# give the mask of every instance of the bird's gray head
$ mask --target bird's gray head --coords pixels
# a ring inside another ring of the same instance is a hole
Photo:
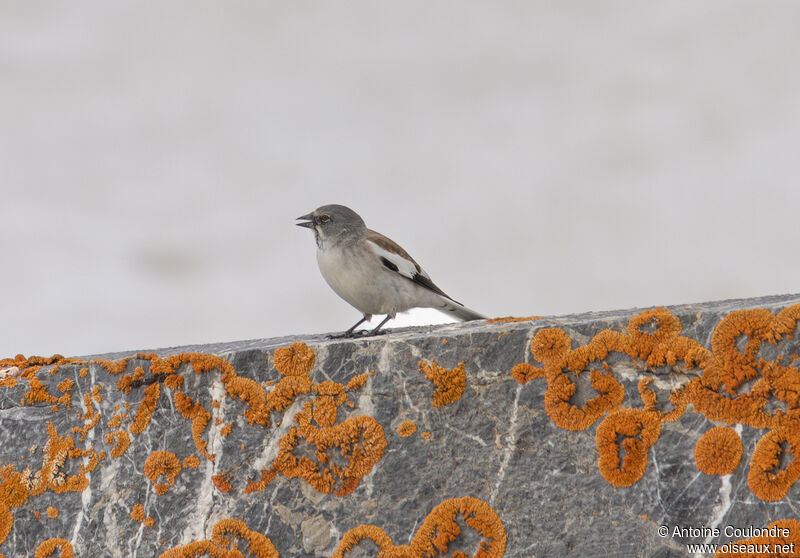
[[[367,229],[363,219],[351,209],[342,205],[333,204],[322,206],[310,213],[297,218],[305,221],[296,225],[309,228],[314,231],[317,244],[320,248],[329,243],[337,243],[360,238],[366,233]]]

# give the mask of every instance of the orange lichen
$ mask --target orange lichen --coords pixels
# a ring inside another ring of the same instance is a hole
[[[111,457],[116,458],[120,457],[128,450],[130,443],[130,437],[125,429],[119,429],[105,435],[105,442],[109,445],[114,444],[114,447],[110,451]]]
[[[595,423],[603,414],[619,407],[624,399],[624,388],[611,374],[592,369],[589,373],[591,386],[600,394],[592,398],[585,400],[582,406],[575,405],[571,401],[578,388],[566,373],[551,374],[548,378],[548,386],[545,396],[545,408],[551,419],[560,427],[571,430],[583,430]]]
[[[631,486],[642,477],[647,467],[647,451],[657,440],[660,435],[662,424],[657,413],[638,409],[621,409],[610,414],[598,427],[596,433],[596,443],[598,454],[598,467],[604,478],[615,487]],[[624,454],[621,460],[619,454]]]
[[[183,463],[183,468],[189,469],[193,469],[198,467],[200,463],[199,458],[195,455],[191,455],[184,458]]]
[[[191,430],[196,449],[204,456],[211,461],[214,461],[215,457],[207,451],[207,441],[202,439],[202,435],[211,417],[210,413],[199,403],[194,402],[190,397],[179,391],[175,391],[173,395],[173,399],[176,408],[183,417],[190,420],[192,425]]]
[[[409,420],[404,420],[399,426],[397,432],[400,437],[409,437],[415,433],[417,429],[417,427],[415,423]]]
[[[800,521],[793,519],[782,519],[770,523],[766,529],[766,534],[725,544],[719,547],[714,556],[716,557],[749,558],[756,556],[771,558],[779,558],[785,556],[798,556],[800,552]]]
[[[30,389],[24,395],[24,399],[26,403],[31,404],[42,402],[59,405],[61,404],[68,405],[71,400],[71,396],[68,392],[60,397],[56,397],[50,394],[44,385],[34,374],[25,378],[28,380]]]
[[[59,513],[58,509],[51,506],[46,507],[46,514],[50,519],[58,517]]]
[[[748,482],[750,488],[756,496],[767,501],[776,501],[782,499],[787,494],[788,490],[800,477],[800,425],[793,423],[774,428],[765,434],[758,442],[751,458]],[[791,454],[791,461],[785,465],[781,463],[787,454]]]
[[[706,367],[697,387],[697,395],[691,400],[696,409],[711,419],[734,423],[738,422],[758,428],[773,428],[787,416],[796,418],[800,416],[800,372],[794,367],[781,365],[778,360],[768,361],[759,357],[759,351],[764,343],[776,344],[780,339],[792,337],[800,312],[800,304],[786,308],[776,316],[763,309],[755,309],[736,311],[727,315],[716,328],[711,341],[714,358]],[[771,398],[777,399],[780,404],[772,411],[767,410]],[[744,345],[741,350],[737,347],[740,342]]]
[[[13,465],[5,465],[0,470],[0,501],[4,502],[10,507],[16,507],[20,506],[26,502],[28,498],[28,489],[22,474],[16,471]]]
[[[557,328],[546,328],[538,331],[531,343],[531,354],[538,360],[546,364],[550,368],[562,368],[567,365],[566,361],[571,348],[571,340],[565,332]]]
[[[269,425],[269,411],[266,392],[262,386],[255,381],[248,378],[238,377],[234,372],[223,377],[227,393],[233,398],[237,398],[245,402],[248,406],[243,415],[250,425],[259,424],[265,427]]]
[[[121,424],[123,416],[124,417],[129,419],[129,415],[125,414],[116,414],[107,422],[106,426],[109,428],[118,428]]]
[[[141,401],[135,413],[133,421],[129,428],[131,433],[138,434],[142,432],[149,426],[152,415],[156,408],[160,393],[160,386],[157,382],[144,389],[145,396]]]
[[[232,558],[242,555],[234,538],[243,540],[249,553],[257,558],[279,558],[279,554],[269,538],[255,531],[250,530],[243,521],[228,518],[222,520],[213,526],[211,540],[197,541],[183,546],[168,550],[161,554],[159,558],[178,558],[197,557],[207,555],[217,558]]]
[[[51,538],[41,543],[35,550],[34,558],[69,558],[74,558],[74,552],[70,542],[62,538]],[[60,553],[57,557],[55,557],[54,552],[58,549]]]
[[[73,438],[69,436],[59,436],[52,422],[48,422],[48,440],[43,449],[44,454],[42,468],[34,474],[28,485],[29,495],[37,496],[45,492],[48,488],[54,492],[59,493],[67,491],[81,492],[87,487],[89,482],[85,474],[89,469],[84,467],[76,474],[68,477],[64,474],[63,469],[68,458],[79,458],[90,453],[89,451],[81,450],[74,447],[75,443]]]
[[[425,431],[421,433],[421,437],[426,440],[429,440],[431,437],[431,432],[427,431]]]
[[[78,418],[84,421],[84,425],[79,427],[77,426],[72,428],[71,431],[78,433],[81,441],[84,440],[89,430],[93,429],[97,424],[101,418],[100,414],[96,411],[92,402],[92,398],[90,394],[84,394],[84,406],[86,409],[86,413],[78,413]]]
[[[498,558],[504,556],[506,541],[506,534],[500,519],[491,507],[484,501],[470,497],[449,499],[435,507],[427,517],[410,544],[411,548],[417,556],[434,556],[446,553],[448,546],[460,535],[460,528],[456,520],[460,518],[466,525],[476,531],[484,540],[479,543],[479,549],[475,556],[483,558]]]
[[[536,359],[545,364],[545,371],[526,364],[517,365],[513,371],[515,379],[521,383],[537,377],[546,376],[548,386],[545,396],[545,405],[548,415],[558,426],[571,430],[580,430],[588,428],[606,413],[620,407],[624,398],[624,389],[611,373],[598,370],[588,369],[590,361],[602,361],[610,349],[606,340],[598,335],[585,347],[581,347],[573,351],[569,337],[561,329],[548,328],[538,331],[531,343],[531,352]],[[572,373],[576,380],[584,373],[588,373],[591,386],[599,394],[595,397],[585,400],[582,405],[576,405],[572,401],[578,390],[578,385],[571,378],[567,371]]]
[[[546,377],[546,370],[543,368],[536,367],[528,363],[521,363],[514,366],[510,372],[513,378],[519,383],[524,385],[526,383],[536,378]]]
[[[756,494],[778,499],[799,477],[793,463],[781,471],[775,469],[780,454],[772,437],[790,446],[800,420],[800,371],[786,364],[797,360],[779,355],[770,360],[760,358],[759,350],[764,343],[774,344],[793,335],[800,315],[800,305],[794,305],[775,315],[765,309],[751,309],[732,312],[720,321],[713,334],[710,351],[691,338],[681,337],[681,321],[668,310],[660,308],[639,313],[631,318],[624,333],[610,330],[599,331],[586,345],[572,349],[570,337],[560,328],[545,328],[538,331],[531,342],[531,353],[544,367],[521,363],[513,367],[511,374],[521,384],[542,376],[548,380],[545,404],[549,417],[561,427],[575,430],[588,427],[622,405],[625,388],[613,377],[611,368],[605,360],[611,351],[626,355],[647,369],[682,366],[682,370],[699,369],[703,372],[685,382],[663,382],[674,386],[666,402],[658,402],[652,376],[640,379],[638,386],[644,412],[622,429],[621,415],[610,415],[598,429],[598,448],[603,436],[619,429],[636,434],[622,442],[633,450],[620,467],[610,444],[606,453],[601,452],[598,464],[606,477],[622,485],[640,477],[646,466],[646,448],[656,440],[661,429],[655,423],[677,420],[690,405],[711,420],[774,429],[764,437],[751,465],[750,484]],[[713,452],[735,452],[735,447],[727,448],[713,435],[698,446],[698,465],[709,470],[725,470],[735,466],[730,460],[721,469],[713,469],[711,463],[720,468],[722,459]],[[577,380],[588,371],[591,387],[600,394],[579,406],[572,401],[578,393]],[[643,417],[647,419],[643,425],[636,422]],[[597,370],[596,365],[602,365],[604,371]]]
[[[246,494],[263,491],[274,479],[277,475],[278,471],[271,469],[265,469],[261,471],[261,478],[257,481],[253,480],[249,480],[244,490],[245,495]]]
[[[88,367],[81,367],[79,371],[79,375],[81,378],[85,378],[88,374]]]
[[[101,459],[106,458],[102,452],[98,453],[91,449],[87,449],[85,450],[81,450],[84,457],[88,457],[88,463],[80,465],[80,470],[85,473],[92,471],[97,467]]]
[[[232,423],[228,423],[220,428],[220,434],[224,437],[226,437],[231,433],[233,425]]]
[[[74,385],[74,381],[68,378],[66,378],[56,386],[62,393],[65,393],[71,390]]]
[[[175,454],[169,451],[158,451],[152,453],[145,462],[144,469],[145,474],[154,485],[155,492],[160,495],[165,493],[171,487],[174,485],[175,479],[181,470],[181,464]],[[167,483],[158,483],[157,481],[162,475],[166,477]]]
[[[341,539],[335,552],[331,558],[343,558],[363,540],[372,540],[380,549],[380,556],[387,558],[433,557],[447,555],[450,544],[456,541],[461,533],[460,521],[468,527],[475,531],[480,538],[475,558],[499,558],[504,555],[506,543],[506,534],[501,520],[490,506],[483,501],[470,497],[447,499],[432,510],[414,536],[409,545],[396,546],[383,529],[370,525],[361,525],[346,532]],[[466,558],[466,553],[456,551],[452,556]]]
[[[387,445],[384,432],[380,424],[371,417],[361,416],[351,418],[338,425],[327,427],[318,427],[311,424],[312,416],[311,403],[305,403],[303,411],[295,417],[296,426],[291,427],[279,442],[279,454],[272,464],[274,469],[291,478],[300,477],[320,492],[343,496],[355,490],[361,478],[372,470],[373,466],[380,460]],[[319,464],[304,456],[299,457],[292,452],[300,445],[302,440],[314,447]],[[347,463],[341,466],[336,464],[330,451],[337,446]]]
[[[350,391],[359,390],[365,385],[370,375],[366,373],[362,373],[355,376],[349,381],[345,388],[346,391]]]
[[[715,427],[704,434],[697,442],[694,454],[696,463],[699,470],[707,474],[716,475],[727,475],[732,473],[739,464],[743,450],[741,438],[735,430],[727,427]]]
[[[333,426],[336,421],[338,407],[347,401],[347,397],[341,384],[333,382],[324,382],[314,386],[313,391],[318,394],[313,403],[313,419],[321,426]]]
[[[311,369],[315,361],[315,356],[312,350],[304,343],[292,343],[289,347],[276,349],[273,356],[273,361],[276,369],[282,374],[286,376],[302,376],[308,373]]]
[[[379,547],[381,557],[386,556],[388,557],[401,556],[402,550],[395,546],[392,540],[383,529],[372,525],[361,525],[347,531],[341,539],[335,552],[330,558],[345,558],[346,554],[364,540],[369,540]],[[411,549],[405,547],[409,554]]]
[[[277,383],[272,391],[267,395],[267,412],[281,412],[288,408],[298,395],[310,393],[313,385],[308,376],[289,376],[282,379]]]
[[[427,379],[433,382],[436,387],[433,396],[433,402],[434,406],[443,406],[454,402],[461,398],[463,392],[466,387],[466,375],[464,369],[465,362],[459,363],[455,368],[447,369],[442,367],[432,360],[430,364],[421,360],[418,364],[419,371],[425,375]]]
[[[669,401],[673,408],[671,411],[664,413],[659,410],[658,405],[657,396],[651,387],[654,382],[654,378],[643,378],[639,380],[637,387],[645,410],[657,412],[661,415],[661,419],[665,422],[671,422],[675,421],[683,415],[694,391],[694,384],[688,384],[687,387],[671,392],[669,396]]]
[[[164,379],[163,384],[170,389],[175,390],[180,389],[184,381],[184,377],[177,374],[170,374]]]
[[[118,361],[112,361],[105,359],[94,359],[90,362],[93,364],[97,364],[113,375],[119,374],[125,371],[129,359],[125,358]]]
[[[168,374],[173,373],[177,370],[184,364],[190,365],[196,374],[199,375],[215,369],[219,370],[224,376],[228,374],[235,374],[235,370],[232,364],[222,357],[215,355],[203,353],[183,353],[155,360],[151,366],[151,372],[155,374]]]
[[[283,411],[301,395],[311,395],[313,399],[295,419],[297,423],[282,440],[283,444],[272,468],[262,471],[260,480],[248,482],[244,492],[262,490],[281,472],[289,477],[299,476],[319,490],[340,495],[350,493],[381,458],[387,443],[383,430],[374,418],[363,416],[355,417],[336,425],[340,405],[349,404],[347,392],[363,388],[370,375],[360,374],[352,378],[346,386],[333,382],[313,383],[308,375],[315,359],[313,351],[302,343],[274,351],[273,360],[282,377],[268,394],[259,382],[238,376],[232,364],[218,356],[187,353],[163,358],[153,355],[138,355],[115,361],[93,360],[92,364],[113,374],[122,375],[117,383],[120,390],[131,392],[143,382],[149,384],[143,391],[128,431],[119,428],[127,414],[118,412],[118,404],[108,425],[116,430],[105,435],[106,444],[115,444],[109,451],[112,457],[120,457],[130,445],[130,433],[137,434],[148,428],[159,401],[161,384],[172,390],[176,409],[192,421],[192,431],[199,454],[206,444],[201,438],[211,415],[181,390],[186,382],[177,371],[183,365],[192,366],[196,375],[217,369],[228,396],[246,402],[245,416],[251,424],[269,425],[270,413]],[[106,453],[76,448],[72,437],[58,435],[51,423],[49,443],[42,449],[45,456],[41,471],[16,475],[16,487],[31,486],[30,491],[22,491],[23,496],[40,494],[49,488],[54,491],[81,490],[89,484],[85,474],[95,468]],[[55,402],[36,375],[43,366],[80,363],[57,356],[47,359],[22,357],[13,361],[30,385],[28,402],[69,403],[69,399],[57,398]],[[148,456],[144,468],[157,494],[163,494],[172,486],[181,470],[181,463],[172,452],[161,451]],[[82,434],[81,439],[98,424],[99,413],[93,404],[102,402],[98,385],[94,385],[89,399],[84,398],[85,412],[77,416],[85,422],[76,431]],[[68,459],[82,459],[80,474],[67,477],[65,472]],[[231,485],[233,472],[215,476],[215,484]],[[199,466],[199,459],[193,455],[184,460],[183,467]],[[149,361],[149,365],[133,365],[132,359]],[[61,382],[62,394],[74,386]],[[81,369],[81,377],[88,375],[88,366]],[[462,363],[452,373],[459,369],[465,380]],[[134,372],[125,375],[129,363]],[[125,408],[130,409],[129,401],[124,401]]]
[[[231,491],[233,487],[230,482],[230,473],[225,472],[212,476],[212,482],[220,492],[227,493]]]
[[[134,385],[134,384],[139,383],[144,379],[144,370],[141,366],[137,366],[132,374],[126,374],[117,382],[116,387],[125,393],[129,393]]]
[[[12,530],[14,523],[14,516],[10,509],[9,505],[0,497],[0,545],[4,542]]]
[[[138,503],[133,506],[130,513],[130,517],[134,520],[139,522],[150,528],[154,527],[154,519],[150,516],[145,516],[144,508],[141,503]]]

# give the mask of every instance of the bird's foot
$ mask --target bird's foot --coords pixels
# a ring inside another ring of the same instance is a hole
[[[342,333],[336,334],[331,334],[326,337],[329,339],[350,339],[364,336],[369,335],[369,330],[358,330],[356,331],[347,331]]]

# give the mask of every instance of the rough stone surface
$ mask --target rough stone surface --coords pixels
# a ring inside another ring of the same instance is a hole
[[[642,309],[495,323],[482,322],[398,330],[382,336],[351,340],[331,340],[324,337],[291,337],[157,350],[159,357],[191,352],[219,355],[232,364],[238,377],[253,379],[267,393],[285,376],[275,368],[276,350],[304,342],[315,356],[309,379],[316,385],[348,384],[357,374],[370,373],[363,387],[348,389],[346,402],[339,403],[334,428],[358,417],[371,417],[382,427],[387,447],[349,494],[324,493],[301,478],[278,473],[262,490],[244,490],[270,468],[307,403],[321,401],[321,392],[299,393],[285,410],[271,412],[269,425],[247,422],[247,403],[227,392],[218,369],[198,374],[187,364],[176,370],[184,378],[179,390],[205,409],[211,419],[199,433],[215,460],[204,458],[192,436],[192,422],[181,415],[172,389],[147,369],[153,360],[131,359],[124,372],[115,375],[88,356],[78,363],[44,366],[34,374],[52,396],[61,397],[64,379],[71,379],[71,409],[45,401],[20,403],[32,386],[14,370],[8,361],[0,370],[0,448],[0,523],[14,516],[10,531],[0,524],[0,552],[9,557],[30,556],[48,538],[65,538],[77,556],[154,556],[196,541],[213,540],[215,525],[227,518],[243,521],[251,532],[268,537],[280,556],[332,556],[346,532],[362,524],[380,527],[396,546],[410,545],[433,509],[452,498],[472,497],[486,503],[501,521],[507,540],[503,556],[688,556],[687,543],[725,543],[748,537],[725,535],[725,527],[746,529],[797,516],[796,487],[790,481],[787,496],[769,502],[753,493],[748,480],[754,448],[770,430],[732,421],[711,420],[691,405],[674,421],[663,421],[660,435],[647,452],[646,470],[631,486],[613,486],[598,469],[597,431],[608,411],[582,431],[557,426],[544,405],[548,382],[543,376],[521,384],[509,373],[518,363],[540,366],[531,353],[531,341],[544,328],[559,328],[569,336],[573,349],[586,345],[602,329],[625,333],[629,320]],[[607,370],[625,389],[620,408],[643,409],[638,380],[652,377],[661,410],[670,411],[663,394],[703,375],[702,369],[681,364],[650,367],[645,360],[614,352],[604,359]],[[774,313],[800,303],[800,294],[671,307],[667,309],[680,320],[681,335],[709,349],[716,327],[734,311],[760,307]],[[716,425],[730,424],[742,439],[742,460],[729,476],[710,475],[699,471],[693,454],[699,438]],[[420,371],[420,362],[451,372],[464,362],[465,389],[450,402],[434,406],[436,385]],[[158,451],[172,452],[183,465],[163,495],[146,475],[146,461]],[[795,331],[759,348],[759,357],[773,363],[783,356],[791,374],[797,374],[800,335]],[[47,465],[45,455],[54,430],[59,439],[72,438],[75,447],[107,454],[93,469],[88,456],[67,455],[60,466]],[[468,519],[458,517],[461,532],[443,556],[460,549],[472,556],[487,537],[470,529]],[[150,424],[139,434],[131,431],[148,386],[161,385]],[[35,485],[35,472],[53,473],[45,489],[15,502],[14,474],[31,472],[22,482]],[[597,394],[584,374],[572,375],[579,388],[569,403],[579,406]],[[127,430],[131,445],[120,457],[109,455],[116,442],[106,436],[119,429]],[[774,473],[791,468],[795,429],[790,431]],[[674,527],[720,528],[720,535],[672,536]],[[145,375],[126,393],[116,385],[125,374],[132,374],[141,365]],[[798,405],[796,394],[781,405],[773,393],[773,405],[764,408],[790,415]],[[294,450],[323,468],[325,459],[307,442]],[[84,466],[87,486],[81,490],[63,490]],[[154,519],[152,528],[131,518],[134,504],[142,504],[145,516]],[[365,540],[348,555],[377,555],[377,545]],[[335,448],[326,463],[346,468],[348,460]],[[408,419],[418,427],[409,437],[399,436],[398,427]],[[751,333],[741,332],[736,345],[741,353]],[[116,352],[100,357],[113,361],[132,355]],[[189,456],[200,458],[197,468],[185,466]],[[94,427],[87,404],[100,415]],[[122,414],[119,426],[108,426],[115,414]],[[249,546],[241,536],[236,538],[240,551]],[[665,538],[657,533],[662,524],[671,531]],[[53,519],[45,512],[50,505],[59,512]],[[89,425],[83,438],[74,428]],[[616,434],[621,449],[626,436]]]

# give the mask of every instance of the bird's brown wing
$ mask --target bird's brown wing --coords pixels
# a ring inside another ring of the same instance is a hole
[[[456,302],[433,283],[429,276],[413,258],[401,247],[397,243],[385,236],[373,230],[368,229],[366,239],[384,266],[388,269],[399,274],[433,292]]]

